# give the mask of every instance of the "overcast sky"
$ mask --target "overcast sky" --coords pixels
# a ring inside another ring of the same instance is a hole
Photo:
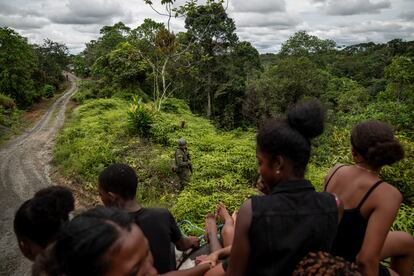
[[[329,38],[334,40],[339,44],[347,45],[369,41],[380,42],[385,42],[395,38],[401,38],[405,40],[414,40],[414,0],[229,0],[228,7],[228,12],[235,21],[239,38],[250,42],[262,53],[278,51],[282,43],[287,40],[289,36],[299,30],[305,30],[312,34],[324,39]],[[54,41],[66,44],[72,53],[77,53],[83,50],[86,42],[98,38],[100,27],[121,21],[133,28],[142,23],[145,18],[152,18],[157,21],[165,21],[163,17],[158,15],[145,4],[143,0],[121,0],[117,1],[103,0],[0,0],[0,26],[7,26],[16,30],[22,35],[29,38],[30,43],[41,43],[44,39],[48,38]],[[172,27],[175,32],[183,30],[183,21],[175,18],[172,23]]]

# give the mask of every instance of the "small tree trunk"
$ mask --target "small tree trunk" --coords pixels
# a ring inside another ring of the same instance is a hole
[[[211,118],[212,113],[212,109],[211,94],[211,75],[209,74],[208,78],[207,101],[207,117],[210,118]]]
[[[207,117],[210,118],[211,116],[211,96],[209,91],[207,94],[208,98],[207,96]]]

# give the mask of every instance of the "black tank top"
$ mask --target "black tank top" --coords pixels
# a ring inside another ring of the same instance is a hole
[[[331,249],[331,253],[336,256],[340,256],[351,262],[355,262],[357,254],[358,254],[362,246],[368,222],[368,220],[361,215],[360,209],[369,196],[383,181],[379,180],[370,188],[359,203],[357,207],[352,209],[345,209],[342,219],[338,227],[337,235],[336,236]],[[334,175],[339,169],[346,165],[341,165],[334,171],[328,180],[325,187],[326,192],[328,185],[330,181]]]

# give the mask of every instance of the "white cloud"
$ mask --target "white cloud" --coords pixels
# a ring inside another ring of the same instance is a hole
[[[327,14],[334,15],[344,15],[369,14],[373,14],[380,13],[382,9],[386,9],[391,7],[391,3],[389,0],[385,0],[374,3],[370,0],[327,0],[326,3],[326,10]]]
[[[121,17],[125,14],[120,4],[116,2],[107,0],[69,0],[69,1],[62,10],[55,11],[54,13],[50,15],[50,20],[55,23],[62,24],[88,24],[107,23],[111,22],[111,19],[115,17]]]
[[[412,0],[392,0],[392,6],[389,0],[293,0],[289,1],[279,0],[229,0],[228,10],[230,17],[234,18],[240,40],[246,40],[252,43],[261,52],[274,52],[280,50],[280,45],[298,30],[306,30],[310,33],[324,39],[333,39],[340,44],[349,44],[371,41],[376,42],[385,42],[396,37],[408,40],[414,40],[413,9]],[[133,28],[141,24],[145,18],[151,18],[159,22],[166,22],[166,18],[158,15],[141,0],[124,0],[120,1],[102,0],[0,0],[0,26],[8,26],[14,28],[21,34],[28,38],[31,43],[40,43],[47,38],[60,43],[65,43],[73,53],[78,53],[84,48],[86,43],[99,37],[99,31],[103,26],[112,24],[121,21]],[[170,26],[174,32],[184,31],[183,19],[173,19]],[[154,0],[156,10],[163,10],[159,4],[160,0]],[[182,4],[186,0],[179,0],[175,3]]]
[[[37,29],[42,28],[50,23],[47,19],[31,16],[9,15],[11,16],[0,15],[0,27],[11,27],[11,28],[24,30]]]
[[[286,11],[286,4],[284,0],[255,0],[257,1],[252,0],[248,1],[244,0],[234,0],[230,2],[231,8],[232,11],[239,12],[248,12],[263,13],[282,12]]]
[[[261,13],[235,13],[234,16],[237,27],[276,27],[282,29],[292,28],[292,27],[296,26],[301,22],[300,18],[283,13],[259,14]]]
[[[400,17],[403,19],[410,21],[414,21],[414,10],[408,10],[410,11],[405,11],[400,14]]]

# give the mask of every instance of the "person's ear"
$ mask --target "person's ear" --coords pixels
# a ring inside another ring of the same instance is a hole
[[[34,261],[35,255],[32,250],[32,248],[29,241],[25,239],[18,239],[18,243],[20,250],[24,256],[28,259],[32,261]]]
[[[274,160],[273,164],[272,169],[275,174],[276,177],[279,178],[281,176],[283,168],[285,161],[284,163],[284,158],[281,156],[279,155],[275,157]]]
[[[118,195],[114,194],[116,193],[108,192],[107,194],[110,201],[114,203],[118,202],[119,200],[117,199],[119,199]]]
[[[353,159],[356,163],[361,163],[363,161],[363,157],[356,151],[354,147],[353,146],[351,151]]]

